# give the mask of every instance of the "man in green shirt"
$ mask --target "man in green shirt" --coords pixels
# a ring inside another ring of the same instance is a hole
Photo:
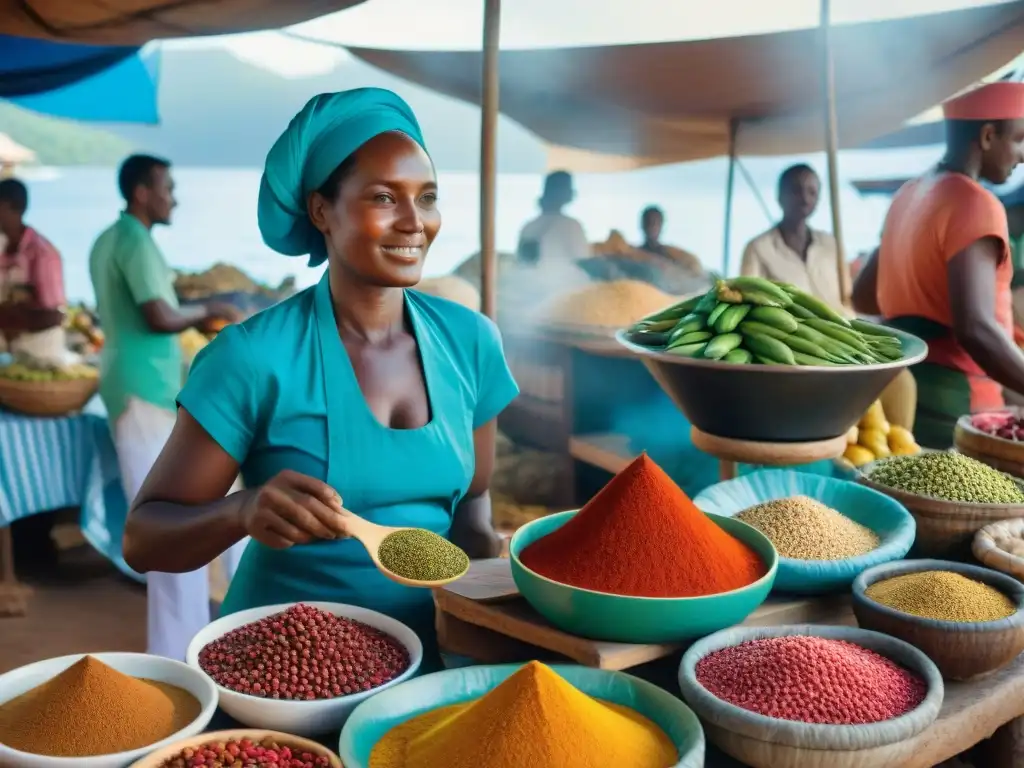
[[[106,338],[102,354],[100,393],[109,415],[124,488],[129,503],[134,499],[172,431],[176,416],[176,398],[182,384],[183,364],[178,334],[189,328],[207,329],[216,320],[238,321],[236,309],[219,303],[180,308],[173,286],[173,275],[151,234],[153,225],[169,225],[176,202],[169,161],[154,157],[135,154],[124,161],[119,172],[119,187],[127,207],[118,220],[98,237],[90,253],[90,271],[100,322]],[[197,631],[210,621],[206,568],[189,574],[148,574],[148,652],[183,660],[187,640],[181,643],[181,635]]]

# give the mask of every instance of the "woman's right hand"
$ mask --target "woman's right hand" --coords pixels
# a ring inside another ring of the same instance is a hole
[[[317,539],[330,540],[347,537],[341,498],[333,488],[315,478],[289,470],[283,470],[261,487],[251,492],[241,509],[241,523],[247,534],[257,541],[273,549],[285,549],[297,544],[305,544]]]

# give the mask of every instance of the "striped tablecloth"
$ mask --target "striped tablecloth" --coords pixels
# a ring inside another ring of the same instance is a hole
[[[120,544],[128,508],[120,481],[118,464],[104,409],[98,398],[94,398],[82,413],[60,418],[33,418],[0,411],[0,527],[37,513],[75,506],[81,508],[81,528],[86,540],[127,575],[140,579],[123,561]]]

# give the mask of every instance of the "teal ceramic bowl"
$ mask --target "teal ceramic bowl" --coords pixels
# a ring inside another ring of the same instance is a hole
[[[493,665],[450,670],[427,675],[396,686],[367,700],[352,713],[341,733],[338,753],[346,768],[367,768],[372,749],[390,729],[412,718],[436,708],[473,700],[487,693],[519,669],[521,665]],[[570,665],[551,665],[552,669],[568,682],[587,695],[630,708],[656,723],[674,743],[679,753],[679,760],[670,768],[703,768],[705,747],[704,733],[698,719],[691,709],[679,699],[654,685],[624,673]]]
[[[816,500],[876,532],[881,540],[880,546],[864,555],[841,560],[827,561],[802,560],[780,557],[774,591],[796,594],[821,594],[847,590],[858,575],[868,568],[903,558],[913,545],[917,525],[909,511],[898,501],[882,493],[853,482],[791,470],[761,470],[708,488],[693,500],[706,513],[731,517],[752,506],[776,499],[797,495],[804,495]]]
[[[719,527],[749,545],[768,566],[767,573],[759,580],[743,588],[709,596],[682,598],[662,598],[623,596],[583,589],[559,583],[536,573],[523,565],[518,557],[525,547],[561,527],[575,515],[577,511],[567,511],[532,521],[515,533],[510,544],[510,558],[513,577],[520,592],[530,605],[555,626],[569,633],[586,638],[629,643],[673,643],[694,639],[742,622],[767,598],[776,576],[778,556],[771,542],[756,529],[740,521],[714,515],[708,515]]]

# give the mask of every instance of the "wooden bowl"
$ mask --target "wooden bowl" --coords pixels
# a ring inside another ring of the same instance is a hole
[[[986,525],[1003,520],[1024,517],[1024,504],[985,504],[956,502],[910,493],[873,482],[868,477],[870,470],[880,462],[872,462],[860,468],[858,482],[893,498],[903,504],[915,518],[917,527],[915,543],[909,554],[914,557],[965,560],[971,555],[971,548],[975,534]],[[1013,478],[1016,483],[1024,490],[1024,482]]]
[[[982,567],[940,560],[909,560],[882,564],[866,570],[854,581],[852,606],[859,625],[903,640],[920,649],[930,657],[945,678],[953,680],[968,680],[1003,668],[1011,663],[1024,649],[1024,585],[1009,576]],[[982,622],[952,622],[924,618],[903,612],[877,602],[866,595],[867,588],[879,581],[906,574],[932,570],[953,572],[986,584],[1005,594],[1017,607],[1017,612],[1004,619]]]
[[[973,426],[971,415],[964,415],[957,422],[954,434],[954,445],[959,452],[985,463],[1002,472],[1018,477],[1024,477],[1024,442],[1016,442],[988,434]],[[1018,416],[1024,415],[1024,409],[1009,406],[1006,410]]]
[[[1020,580],[1024,581],[1024,557],[1013,554],[1000,546],[998,540],[1005,537],[1012,537],[1024,540],[1024,518],[1015,518],[992,523],[979,530],[975,535],[972,546],[972,553],[981,562],[991,568],[1011,575]]]
[[[27,381],[8,379],[0,379],[0,406],[23,415],[42,417],[59,417],[80,411],[98,391],[99,378],[80,378],[61,380]]]
[[[196,747],[221,741],[249,739],[255,743],[269,737],[281,745],[320,756],[325,756],[329,759],[331,768],[344,768],[340,759],[335,753],[315,741],[275,731],[255,729],[234,729],[203,733],[174,743],[154,752],[131,764],[130,768],[161,768],[163,764],[188,747]]]

